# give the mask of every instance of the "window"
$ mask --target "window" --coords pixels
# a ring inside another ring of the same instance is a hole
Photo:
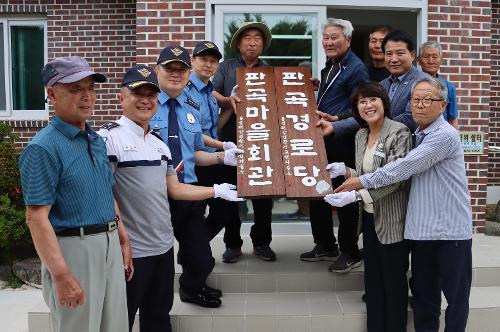
[[[45,102],[45,93],[42,81],[42,69],[47,60],[46,21],[9,18],[0,18],[0,119],[48,119],[47,106]]]
[[[297,6],[278,7],[274,6],[246,6],[222,5],[216,7],[214,25],[214,41],[219,45],[223,46],[223,52],[224,58],[232,58],[238,56],[230,48],[231,38],[242,23],[248,21],[258,21],[266,23],[271,31],[273,40],[269,48],[259,57],[271,66],[306,66],[311,67],[313,75],[317,75],[324,62],[324,54],[322,50],[318,35],[320,27],[319,23],[326,14],[323,9]]]

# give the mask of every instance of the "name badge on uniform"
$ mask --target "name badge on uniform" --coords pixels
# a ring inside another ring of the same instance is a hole
[[[124,151],[138,151],[137,147],[132,145],[128,145],[124,146]]]
[[[193,114],[192,113],[188,113],[186,116],[187,120],[190,124],[194,124],[196,121],[196,120]]]
[[[384,147],[382,143],[380,143],[377,145],[376,152],[375,150],[374,155],[385,159],[385,154],[383,148]]]

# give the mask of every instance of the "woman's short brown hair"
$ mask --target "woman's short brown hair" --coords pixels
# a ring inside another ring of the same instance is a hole
[[[352,109],[353,116],[357,120],[361,127],[368,127],[368,124],[360,116],[358,106],[358,100],[363,97],[377,97],[381,99],[383,104],[384,110],[384,116],[391,119],[391,114],[390,101],[389,97],[385,89],[377,82],[368,82],[359,84],[350,97],[350,102]]]

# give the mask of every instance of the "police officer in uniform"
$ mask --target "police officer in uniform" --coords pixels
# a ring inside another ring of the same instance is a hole
[[[195,165],[206,166],[221,164],[236,166],[236,154],[243,151],[234,148],[221,152],[209,152],[203,151],[204,146],[200,118],[200,106],[185,93],[184,89],[189,79],[189,71],[191,64],[189,52],[181,46],[168,46],[160,53],[157,63],[156,71],[161,92],[158,97],[158,111],[150,121],[151,128],[158,133],[169,148],[172,156],[173,165],[180,183],[197,184],[197,178],[195,172]],[[183,272],[179,279],[180,288],[179,293],[181,301],[193,303],[206,307],[220,307],[222,291],[206,286],[206,279],[213,269],[214,264],[209,241],[203,219],[205,208],[205,203],[200,201],[170,199],[170,205],[174,234],[179,243],[179,253],[178,257],[183,268]]]
[[[190,97],[200,105],[202,131],[205,145],[204,151],[210,152],[214,152],[218,150],[226,150],[237,147],[233,142],[223,142],[219,141],[217,132],[218,126],[219,106],[215,98],[212,93],[214,89],[210,79],[215,73],[222,55],[216,45],[210,41],[204,41],[197,44],[194,49],[191,60],[192,66],[192,70],[189,81],[186,86],[185,90]],[[214,211],[224,211],[224,205],[228,203],[221,199],[211,199],[207,201],[210,208],[206,221],[209,239],[213,239],[224,227],[233,227],[236,225],[229,225],[234,218],[227,218],[227,214],[221,213],[214,213]],[[211,186],[219,181],[216,179],[223,179],[224,168],[218,165],[198,167],[195,170],[199,185]]]
[[[99,132],[106,142],[108,156],[116,182],[114,193],[121,212],[123,222],[129,230],[133,261],[135,269],[133,277],[127,284],[127,300],[129,327],[131,332],[138,308],[140,312],[140,332],[172,331],[169,314],[173,303],[174,266],[173,243],[174,238],[167,192],[170,198],[185,200],[202,200],[214,197],[235,201],[239,200],[234,186],[229,184],[214,185],[210,187],[194,186],[179,182],[173,166],[169,149],[157,134],[150,131],[149,122],[158,109],[158,96],[159,90],[156,73],[145,65],[138,65],[129,69],[123,78],[120,99],[123,115],[118,121],[105,124]]]

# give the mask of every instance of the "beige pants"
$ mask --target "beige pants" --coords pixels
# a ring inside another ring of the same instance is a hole
[[[64,257],[71,271],[80,284],[85,293],[87,303],[74,309],[60,306],[57,300],[55,285],[48,270],[42,265],[42,274],[43,296],[51,312],[52,331],[58,332],[128,332],[128,323],[125,280],[121,251],[117,231],[81,237],[57,237]]]

